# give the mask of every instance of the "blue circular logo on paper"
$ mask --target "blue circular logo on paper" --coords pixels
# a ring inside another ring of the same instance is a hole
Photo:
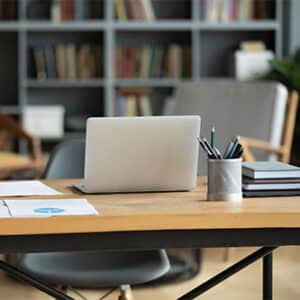
[[[64,209],[52,207],[47,207],[49,208],[45,207],[47,208],[38,208],[33,211],[37,213],[51,214],[56,213],[60,213],[64,212]]]

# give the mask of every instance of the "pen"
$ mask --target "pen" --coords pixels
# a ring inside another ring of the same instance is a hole
[[[237,146],[234,152],[231,157],[233,158],[237,158],[237,156],[240,151],[242,147],[241,144],[237,144]]]
[[[238,136],[237,136],[234,141],[231,149],[227,156],[224,158],[228,158],[228,159],[232,158],[232,157],[235,152],[236,148],[239,143],[239,141],[240,137]]]
[[[218,158],[221,159],[223,159],[223,157],[219,150],[217,150],[219,149],[215,147],[214,149],[216,153]]]
[[[210,145],[212,149],[215,149],[215,128],[213,127],[212,126],[211,133]]]
[[[226,148],[225,153],[224,151],[224,156],[222,157],[227,158],[228,158],[228,156],[231,151],[233,144],[233,142],[230,142]]]
[[[198,138],[199,143],[202,148],[207,154],[209,158],[213,158],[214,156],[212,152],[207,148],[205,144],[202,140]]]
[[[216,152],[215,151],[210,145],[206,139],[206,138],[203,137],[202,140],[207,148],[209,149],[212,154],[213,152],[213,156],[216,158],[218,158]]]
[[[242,155],[244,150],[242,147],[237,154],[236,152],[236,157],[234,158],[238,158],[242,157]]]

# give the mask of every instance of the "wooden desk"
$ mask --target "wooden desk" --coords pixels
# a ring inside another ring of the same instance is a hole
[[[205,178],[199,178],[199,185],[196,190],[189,192],[146,193],[83,195],[70,186],[78,180],[45,180],[46,184],[64,193],[64,195],[47,198],[64,198],[85,197],[99,210],[99,216],[77,216],[42,218],[14,218],[0,219],[0,249],[2,253],[44,251],[95,250],[115,250],[175,248],[221,247],[250,246],[264,246],[260,251],[233,266],[233,270],[218,277],[218,282],[213,278],[213,286],[239,270],[259,258],[264,257],[264,299],[271,299],[272,285],[272,275],[271,253],[275,247],[285,245],[300,245],[300,197],[255,198],[245,199],[240,204],[225,202],[206,202],[206,189]],[[211,282],[204,286],[200,286],[200,294],[207,290]],[[199,295],[199,289],[195,294],[189,294],[181,299],[193,299],[192,295]]]
[[[243,229],[266,228],[300,228],[300,197],[255,198],[244,199],[242,203],[216,202],[206,202],[206,189],[205,178],[199,179],[199,185],[196,190],[188,192],[142,193],[118,194],[84,195],[72,187],[72,183],[79,181],[74,179],[64,180],[45,180],[44,182],[55,189],[64,193],[62,196],[51,196],[47,198],[66,198],[83,197],[88,199],[96,208],[99,212],[99,216],[77,216],[42,218],[0,219],[0,235],[18,235],[74,233],[103,232],[152,231],[211,229]],[[48,197],[35,197],[39,199]]]

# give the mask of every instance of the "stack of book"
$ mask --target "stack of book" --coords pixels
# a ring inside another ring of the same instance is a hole
[[[243,174],[243,193],[245,197],[257,197],[280,196],[285,196],[300,195],[300,168],[295,166],[283,163],[277,162],[253,162],[249,163],[244,163],[242,172]]]
[[[268,6],[270,6],[271,1],[259,0],[203,0],[201,9],[202,15],[202,19],[206,21],[215,22],[238,21],[248,21],[256,19],[266,19],[270,17],[269,15],[271,10]]]
[[[0,19],[3,20],[13,20],[17,18],[17,1],[15,0],[0,0]]]
[[[155,14],[151,0],[115,0],[115,10],[116,18],[121,21],[132,20],[136,20],[151,21],[155,19]]]
[[[116,103],[115,116],[152,116],[152,111],[150,95],[151,90],[145,92],[143,89],[127,90],[118,89],[116,93],[117,97],[116,99]]]
[[[142,47],[117,47],[115,51],[115,76],[118,78],[159,78],[163,77],[170,78],[174,78],[189,77],[191,72],[191,51],[189,46],[184,46],[176,44],[172,44],[168,46],[147,45]]]
[[[101,47],[96,44],[82,44],[78,46],[74,44],[59,44],[55,46],[35,47],[32,48],[36,74],[36,78],[40,80],[49,79],[80,79],[99,78],[101,75]]]

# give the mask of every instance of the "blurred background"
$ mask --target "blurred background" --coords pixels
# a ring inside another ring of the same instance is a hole
[[[283,83],[290,90],[300,90],[300,32],[300,0],[0,0],[0,128],[11,128],[8,132],[0,130],[0,149],[5,155],[0,158],[0,174],[2,178],[18,178],[18,171],[30,171],[25,177],[36,177],[42,173],[51,152],[57,144],[73,139],[83,139],[85,135],[85,126],[87,117],[170,115],[174,110],[176,89],[180,82],[213,79],[234,79],[241,81],[274,80]],[[216,272],[247,252],[243,249],[230,254],[225,260],[222,250],[204,250],[203,271],[199,273],[202,261],[200,251],[186,251],[174,259],[175,271],[164,281],[172,285],[157,286],[139,290],[142,299],[171,299],[194,285],[201,279]],[[297,284],[290,286],[291,282],[286,274],[300,275],[297,268],[293,269],[300,256],[295,247],[278,251],[276,258],[279,263],[275,268],[276,278],[281,280],[282,284],[276,287],[277,299],[297,299],[300,295]],[[244,277],[220,288],[202,299],[228,299],[257,299],[260,295],[258,262]],[[29,299],[49,299],[30,288],[0,275],[0,294],[19,300],[25,295]],[[291,156],[291,162],[300,166],[300,113],[297,112]],[[187,279],[197,277],[180,285],[172,283],[173,278]],[[29,153],[37,162],[29,166],[25,158]],[[5,117],[12,118],[16,123],[11,124]],[[99,292],[89,291],[91,298]],[[11,137],[11,130],[20,138]],[[231,293],[238,286],[243,288]]]

